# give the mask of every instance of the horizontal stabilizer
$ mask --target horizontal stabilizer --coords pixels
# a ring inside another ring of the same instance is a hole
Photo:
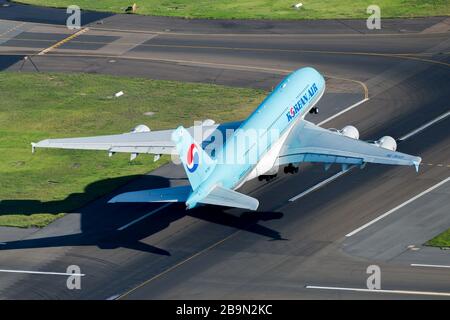
[[[189,186],[180,186],[176,187],[146,190],[131,192],[123,193],[116,196],[107,202],[110,203],[133,202],[135,203],[148,202],[185,202],[188,198],[193,189]]]
[[[219,186],[215,186],[208,195],[199,201],[200,203],[240,208],[252,210],[256,210],[259,205],[259,201],[254,198],[238,192],[225,188]]]

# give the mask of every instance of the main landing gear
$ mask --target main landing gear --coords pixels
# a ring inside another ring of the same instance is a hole
[[[258,176],[258,180],[261,181],[266,180],[264,181],[268,181],[267,182],[273,179],[278,175],[276,174],[272,175],[262,175]]]
[[[299,167],[294,167],[292,163],[289,163],[288,166],[284,167],[284,172],[285,174],[292,173],[290,174],[298,173],[299,169]]]

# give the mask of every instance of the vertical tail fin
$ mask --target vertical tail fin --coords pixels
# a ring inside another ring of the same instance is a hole
[[[177,152],[184,167],[188,178],[193,190],[194,190],[207,178],[214,167],[215,163],[209,156],[195,141],[190,134],[184,127],[180,126],[172,134],[172,139],[175,143]]]

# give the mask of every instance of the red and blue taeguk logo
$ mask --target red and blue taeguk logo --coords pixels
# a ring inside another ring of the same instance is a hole
[[[289,111],[289,112],[292,118],[293,117],[295,116],[295,112],[294,107],[291,107]]]
[[[199,164],[199,155],[198,150],[195,144],[193,143],[192,143],[189,148],[187,154],[187,158],[186,165],[189,172],[193,173],[197,168]]]

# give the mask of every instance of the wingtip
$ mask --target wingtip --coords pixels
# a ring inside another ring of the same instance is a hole
[[[251,210],[256,211],[258,209],[259,205],[259,200],[255,198],[254,198],[255,200],[253,205],[251,209],[250,207]]]
[[[422,160],[422,158],[421,157],[417,157],[414,161],[413,159],[413,163],[415,167],[416,172],[418,173],[419,171],[419,167]]]
[[[110,204],[119,202],[117,201],[118,199],[121,195],[120,193],[119,195],[115,196],[109,200],[108,201],[107,203]]]
[[[183,126],[179,126],[177,129],[172,132],[171,138],[173,142],[178,143],[181,141],[183,134],[183,133],[185,129]]]

